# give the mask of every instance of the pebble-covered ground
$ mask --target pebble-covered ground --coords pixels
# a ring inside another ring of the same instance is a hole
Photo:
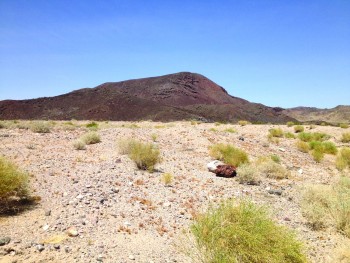
[[[335,157],[329,155],[320,163],[316,163],[309,154],[299,152],[296,148],[294,139],[281,138],[279,144],[269,143],[267,138],[268,130],[273,127],[280,127],[285,131],[293,132],[293,127],[270,125],[229,125],[201,124],[193,125],[189,122],[159,123],[151,122],[140,122],[135,125],[125,122],[100,123],[101,143],[88,145],[86,150],[75,150],[72,143],[86,132],[86,128],[64,129],[57,123],[50,133],[39,134],[25,129],[0,129],[0,153],[31,174],[32,193],[41,197],[39,204],[19,214],[0,217],[0,240],[9,237],[11,242],[0,247],[0,262],[183,262],[193,262],[181,252],[186,239],[184,233],[197,213],[203,211],[208,205],[223,199],[249,197],[256,203],[269,205],[273,217],[277,222],[294,229],[307,246],[307,253],[311,262],[333,262],[334,250],[346,239],[332,228],[312,232],[300,211],[300,194],[304,185],[317,183],[328,184],[339,174],[334,165]],[[206,166],[212,159],[208,153],[208,147],[215,143],[230,143],[246,151],[252,161],[261,156],[276,154],[281,158],[281,164],[293,172],[290,179],[276,180],[264,178],[259,186],[240,185],[234,178],[220,178],[209,172]],[[119,154],[117,141],[124,138],[133,138],[158,144],[163,159],[154,173],[138,170],[128,156]],[[349,130],[336,127],[316,126],[312,131],[324,132],[333,136],[330,140],[340,146],[341,133]],[[171,173],[174,177],[170,185],[166,185],[161,181],[162,173]],[[227,128],[234,128],[235,133],[226,132]]]

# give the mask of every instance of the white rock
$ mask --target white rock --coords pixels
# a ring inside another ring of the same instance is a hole
[[[47,225],[45,225],[42,227],[44,231],[47,231],[49,229],[49,225],[45,224]]]
[[[82,199],[84,196],[80,194],[75,198],[80,199]]]
[[[303,172],[303,169],[299,169],[298,172],[300,174],[304,173]]]
[[[163,205],[163,207],[170,207],[171,205],[171,203],[169,202],[165,202]]]
[[[287,151],[283,148],[280,148],[278,149],[282,152],[283,152]]]
[[[214,172],[217,168],[218,165],[224,165],[224,163],[218,160],[215,160],[207,164],[207,167],[210,172]]]
[[[66,232],[68,235],[68,236],[73,237],[75,237],[79,235],[78,231],[73,227],[69,227]]]
[[[135,256],[133,255],[129,255],[129,259],[131,260],[135,260]]]

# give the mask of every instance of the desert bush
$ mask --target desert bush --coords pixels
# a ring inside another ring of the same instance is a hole
[[[295,234],[286,228],[275,223],[269,216],[266,208],[256,205],[249,201],[242,201],[237,204],[232,200],[221,203],[217,208],[210,207],[208,212],[197,217],[191,227],[191,231],[195,238],[197,252],[200,256],[200,262],[231,263],[235,262],[270,263],[285,262],[289,263],[306,262],[306,258],[303,251],[303,246],[301,242],[297,240]]]
[[[346,143],[350,142],[350,132],[346,133],[343,133],[342,135],[341,142]]]
[[[258,168],[261,174],[266,177],[279,180],[280,179],[285,179],[289,177],[291,173],[286,168],[270,159],[270,160],[263,162],[261,162],[258,166]]]
[[[323,151],[324,153],[329,154],[335,155],[338,151],[337,147],[336,146],[333,142],[327,141],[326,141],[322,143]]]
[[[350,126],[346,123],[340,123],[339,126],[340,128],[344,128],[345,129],[349,127]]]
[[[301,205],[304,216],[307,218],[311,226],[315,229],[319,229],[330,224],[334,225],[338,231],[348,237],[350,237],[350,177],[342,177],[331,186],[319,185],[308,186],[303,192]]]
[[[219,131],[215,128],[210,128],[209,131],[215,132]]]
[[[238,124],[242,126],[245,126],[251,123],[245,120],[241,120],[237,122],[239,123]]]
[[[1,121],[0,122],[0,129],[6,128],[5,122]]]
[[[248,163],[249,161],[247,153],[244,151],[234,147],[234,146],[227,144],[216,144],[210,147],[210,155],[214,158],[222,161],[227,164],[237,167],[244,163]]]
[[[270,155],[271,160],[272,160],[277,163],[280,163],[280,157],[278,155],[272,154],[274,155]]]
[[[306,153],[308,153],[310,149],[309,146],[309,144],[303,141],[299,140],[296,142],[296,146],[299,151]]]
[[[304,127],[301,125],[298,125],[294,126],[294,129],[295,133],[303,132],[304,131]]]
[[[48,123],[46,122],[40,121],[36,121],[32,123],[30,127],[31,131],[35,132],[36,133],[50,133],[50,127]]]
[[[294,126],[294,122],[289,121],[289,123],[288,121],[286,125],[289,127],[290,127]]]
[[[296,137],[293,133],[289,132],[285,132],[287,133],[284,133],[284,137],[290,139],[295,139]]]
[[[280,141],[278,137],[274,137],[270,134],[268,134],[267,139],[268,137],[268,141],[277,145],[278,145]]]
[[[81,141],[85,143],[86,145],[95,144],[101,142],[100,135],[97,133],[92,131],[90,132],[89,132],[85,134],[81,137]]]
[[[251,164],[245,163],[238,167],[236,171],[237,173],[237,179],[240,184],[254,185],[258,185],[260,182],[260,178],[258,169],[255,164]]]
[[[160,152],[153,144],[149,143],[136,142],[132,144],[131,145],[131,150],[129,154],[130,159],[132,159],[136,164],[139,169],[144,170],[148,170],[149,172],[153,172],[154,170],[154,166],[161,161],[160,154]]]
[[[303,141],[305,142],[316,141],[324,141],[329,139],[331,137],[328,134],[315,132],[316,133],[312,133],[302,132],[298,134],[298,138]]]
[[[236,133],[236,131],[232,128],[228,128],[223,131],[231,133]]]
[[[321,150],[317,149],[315,149],[311,151],[311,154],[314,160],[318,163],[320,163],[323,158],[324,158],[324,154],[322,150],[321,148]]]
[[[163,175],[162,173],[161,181],[167,186],[171,184],[173,180],[173,178],[174,178],[172,174],[168,173],[164,173]]]
[[[77,150],[84,150],[86,149],[86,145],[84,141],[80,140],[76,140],[73,144],[74,148]]]
[[[11,198],[24,198],[28,196],[29,192],[29,177],[27,173],[20,171],[18,167],[9,161],[4,157],[0,157],[0,213],[5,209],[7,209],[7,205]]]
[[[155,142],[156,142],[156,141],[158,137],[158,135],[156,134],[151,134],[152,141]]]
[[[274,128],[269,130],[269,135],[271,135],[273,137],[283,137],[284,134],[282,129],[280,128]]]
[[[336,160],[336,168],[341,171],[347,168],[347,167],[350,168],[350,148],[348,147],[343,147],[338,153]]]
[[[93,121],[85,125],[89,130],[93,131],[97,131],[99,127],[99,124]]]
[[[119,153],[124,155],[125,154],[130,154],[134,146],[137,142],[135,139],[127,138],[126,139],[122,139],[118,140],[117,145],[118,143],[118,149]]]

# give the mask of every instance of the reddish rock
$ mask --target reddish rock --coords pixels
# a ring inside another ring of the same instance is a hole
[[[216,176],[228,178],[237,176],[236,175],[236,167],[235,167],[231,165],[218,165],[216,170],[214,171],[216,175]]]

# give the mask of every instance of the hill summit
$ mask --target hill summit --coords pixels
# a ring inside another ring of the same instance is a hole
[[[272,108],[229,95],[226,90],[209,79],[199,74],[187,72],[181,72],[175,74],[116,82],[108,82],[93,88],[85,88],[58,96],[24,100],[8,100],[0,101],[0,119],[49,119],[56,120],[83,119],[125,121],[147,120],[166,121],[193,119],[213,121],[228,121],[247,120],[253,122],[265,122],[280,123],[295,119],[284,114],[282,108]]]

